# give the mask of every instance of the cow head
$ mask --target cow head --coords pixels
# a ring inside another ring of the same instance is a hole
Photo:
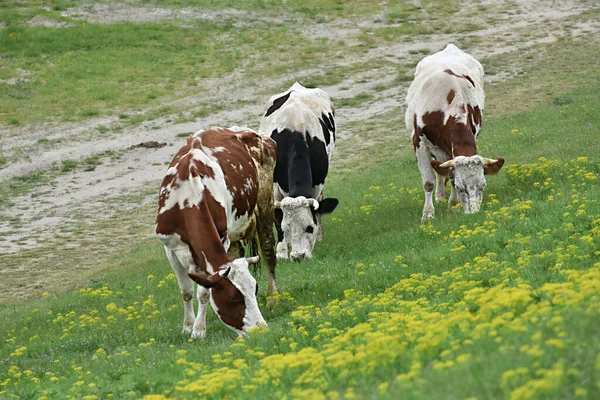
[[[440,175],[453,177],[453,191],[458,198],[466,214],[478,212],[483,198],[483,194],[486,184],[485,175],[498,173],[504,163],[504,158],[499,158],[496,160],[485,158],[477,155],[467,157],[465,156],[458,156],[451,160],[442,163],[434,159],[431,163],[436,172]]]
[[[257,296],[258,286],[256,281],[249,271],[249,264],[256,264],[260,258],[256,257],[236,259],[225,265],[216,273],[210,276],[190,273],[190,278],[211,291],[211,305],[223,323],[241,335],[245,334],[249,329],[259,325],[267,325],[258,307]]]
[[[294,198],[290,197],[286,197],[280,202],[275,202],[275,208],[281,209],[283,213],[283,217],[281,225],[286,241],[291,247],[290,258],[292,262],[296,262],[312,258],[312,251],[317,238],[318,228],[316,214],[325,214],[333,212],[338,204],[338,200],[334,198],[328,198],[318,201],[313,198],[307,198],[300,196]]]

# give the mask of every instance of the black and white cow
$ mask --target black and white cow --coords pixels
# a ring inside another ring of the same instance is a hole
[[[338,204],[338,200],[334,198],[322,199],[322,192],[335,146],[336,135],[333,106],[327,93],[319,88],[309,89],[296,82],[288,91],[271,97],[266,105],[259,132],[270,136],[277,144],[277,161],[274,176],[274,191],[276,226],[278,233],[277,258],[288,258],[288,245],[291,246],[290,258],[293,262],[312,258],[313,246],[323,238],[320,215],[332,212]]]

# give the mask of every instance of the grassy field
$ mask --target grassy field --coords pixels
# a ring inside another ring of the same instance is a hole
[[[259,303],[270,328],[239,339],[209,311],[206,340],[193,342],[181,334],[182,306],[176,281],[157,239],[137,239],[116,256],[97,265],[97,272],[65,269],[66,264],[83,262],[98,239],[90,235],[82,248],[70,248],[68,239],[53,251],[42,248],[3,259],[16,269],[25,259],[40,266],[31,279],[48,273],[48,286],[35,289],[41,298],[0,303],[0,398],[33,399],[181,398],[442,399],[595,399],[600,397],[600,202],[598,143],[600,135],[600,73],[595,55],[600,47],[596,40],[564,40],[482,60],[492,75],[520,63],[516,77],[486,87],[486,115],[479,143],[480,154],[508,160],[500,175],[489,178],[482,212],[468,216],[439,203],[432,224],[419,225],[423,201],[419,175],[400,111],[348,124],[362,145],[339,142],[336,164],[329,177],[325,194],[340,198],[340,207],[325,220],[325,241],[316,247],[314,260],[298,265],[280,261],[277,272],[281,292],[275,309],[266,309],[267,271],[260,273]],[[168,24],[114,24],[113,45],[82,54],[67,43],[88,46],[96,35],[113,32],[113,28],[82,23],[71,32],[56,32],[58,42],[73,34],[64,45],[46,43],[63,68],[106,63],[74,83],[68,74],[48,74],[50,84],[77,88],[74,100],[48,90],[47,96],[31,96],[30,112],[16,112],[13,123],[94,117],[95,113],[76,111],[133,108],[155,102],[190,83],[173,75],[169,87],[169,65],[191,68],[182,58],[194,45],[167,48],[180,29]],[[116,248],[152,224],[154,205],[110,220],[79,227],[77,233],[114,233],[104,240]],[[379,2],[287,1],[309,19],[343,19],[366,13],[380,16]],[[2,48],[25,69],[45,71],[39,59],[43,28],[26,29],[38,41]],[[96,98],[94,74],[105,75],[120,57],[127,59],[113,77],[138,81],[128,95],[105,88],[106,99]],[[6,43],[17,24],[39,14],[44,2],[31,1],[26,9],[8,1],[2,21],[9,26],[1,30]],[[73,168],[94,164],[72,161],[47,172],[12,180],[11,194]],[[170,61],[128,76],[127,67],[140,53],[161,55],[172,54]],[[240,33],[216,23],[203,27],[217,40],[243,41],[242,33],[255,37],[257,27]],[[281,12],[269,0],[230,2],[232,7],[275,15]],[[61,289],[51,274],[71,274],[75,272],[85,284],[78,291]],[[394,2],[385,20],[393,22],[412,16],[404,2]],[[394,33],[377,31],[364,37],[363,47],[383,45]],[[52,1],[43,14],[59,20],[61,11],[80,2]],[[355,99],[341,101],[338,110],[374,101],[370,94],[358,94]],[[0,93],[0,107],[23,108],[27,101]],[[222,8],[222,2],[191,2],[208,10]],[[206,70],[223,68],[222,61],[234,66],[237,58],[224,58]],[[285,36],[303,49],[316,44]],[[365,65],[348,67],[344,74],[364,72]],[[422,2],[432,11],[446,2]],[[280,25],[272,33],[293,34]],[[157,86],[141,87],[144,76]],[[83,64],[72,64],[76,57],[89,57]],[[318,79],[338,80],[339,76],[326,74]],[[171,1],[170,7],[184,6],[183,2]],[[12,123],[7,115],[0,115],[3,123]],[[409,67],[402,65],[398,72],[401,77]]]
[[[489,178],[484,211],[469,218],[438,204],[437,218],[432,225],[418,225],[423,196],[412,156],[406,153],[396,158],[383,155],[380,163],[359,173],[332,175],[326,192],[342,199],[341,208],[326,221],[326,242],[317,248],[314,261],[300,265],[279,263],[278,275],[283,294],[275,310],[263,309],[271,329],[238,341],[210,312],[207,340],[193,343],[180,333],[181,306],[174,278],[158,242],[143,243],[112,262],[113,271],[100,274],[78,292],[55,296],[24,305],[6,305],[0,310],[2,346],[0,354],[3,395],[20,398],[61,397],[137,398],[150,393],[183,398],[202,396],[257,398],[306,397],[407,398],[596,398],[600,393],[599,295],[600,283],[600,191],[597,180],[600,167],[592,141],[598,137],[598,83],[561,94],[569,104],[547,104],[535,110],[505,115],[487,124],[480,141],[482,155],[507,157],[508,163],[501,175]]]

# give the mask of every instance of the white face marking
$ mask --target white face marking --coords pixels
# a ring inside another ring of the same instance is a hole
[[[309,202],[305,197],[301,196],[294,198],[290,197],[286,197],[280,202],[283,215],[281,226],[283,230],[286,241],[292,247],[290,257],[303,257],[308,259],[312,258],[312,252],[316,239],[317,227],[315,223]]]
[[[454,172],[454,186],[461,204],[466,214],[478,212],[480,208],[486,183],[484,175],[484,162],[482,157],[477,155],[469,157],[459,156],[455,157]]]

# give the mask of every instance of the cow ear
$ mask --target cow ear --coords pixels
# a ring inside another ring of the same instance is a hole
[[[438,175],[448,177],[451,175],[453,168],[454,167],[447,164],[448,163],[443,163],[437,160],[431,160],[431,165]]]
[[[202,286],[208,289],[212,288],[212,287],[216,286],[216,283],[213,277],[214,276],[209,276],[202,274],[200,274],[188,273],[188,275],[193,281]]]
[[[502,158],[498,158],[497,160],[490,162],[486,162],[484,166],[484,174],[487,175],[493,175],[497,174],[504,164],[505,160]]]
[[[319,208],[315,211],[320,214],[325,214],[332,213],[335,209],[339,203],[339,200],[335,198],[327,198],[320,201],[319,202]]]

